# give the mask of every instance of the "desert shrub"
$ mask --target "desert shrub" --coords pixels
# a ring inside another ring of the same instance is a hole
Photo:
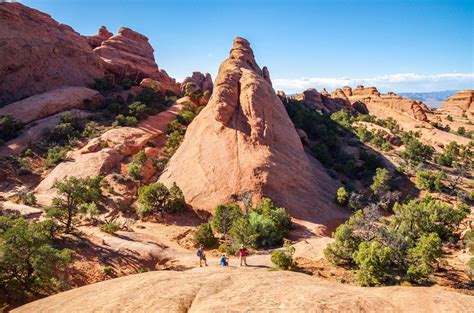
[[[194,240],[196,244],[201,244],[208,248],[210,248],[216,245],[217,241],[217,239],[214,235],[210,224],[206,223],[202,223],[195,232],[194,235]]]
[[[431,171],[425,170],[421,170],[416,172],[416,186],[420,189],[424,190],[428,190],[432,192],[437,191],[435,192],[440,192],[442,188],[443,185],[441,180],[446,176],[444,172],[443,171],[436,173]]]
[[[16,137],[21,130],[23,129],[24,125],[9,115],[0,115],[0,139],[4,142],[8,141]]]
[[[55,146],[47,150],[47,156],[45,161],[48,167],[54,167],[65,159],[67,152],[68,149],[65,147]]]
[[[346,188],[342,186],[343,187],[338,188],[336,196],[336,201],[339,205],[343,206],[347,204],[349,200],[350,194],[346,189]]]
[[[373,182],[370,187],[370,188],[375,195],[384,191],[388,191],[390,188],[388,184],[389,180],[390,180],[391,176],[387,169],[383,168],[376,168],[376,173],[373,178]]]
[[[247,216],[242,216],[233,222],[230,232],[231,237],[239,244],[243,244],[247,246],[255,246],[255,238],[256,236]]]
[[[218,248],[218,251],[222,253],[225,253],[229,255],[235,255],[239,249],[240,247],[241,246],[237,243],[231,244],[225,242],[221,244],[220,244]]]
[[[33,193],[21,192],[17,192],[12,198],[12,199],[15,203],[26,204],[24,205],[34,206],[37,204],[37,200],[34,194]]]
[[[74,116],[70,112],[66,112],[61,115],[59,123],[55,127],[49,137],[49,141],[59,144],[62,144],[70,142],[75,139],[79,138],[84,128],[84,121]]]
[[[102,268],[102,272],[106,275],[108,276],[113,275],[114,271],[113,267],[109,266],[105,266],[103,267]]]
[[[153,163],[158,173],[161,173],[165,168],[169,160],[169,158],[164,156],[161,156],[153,160]]]
[[[78,210],[81,214],[83,214],[89,219],[95,219],[96,216],[100,214],[100,211],[96,203],[94,202],[91,202],[87,203],[81,203],[83,204],[79,205]]]
[[[128,115],[134,117],[138,120],[141,120],[149,116],[151,112],[149,108],[144,104],[138,101],[131,103],[128,107]]]
[[[434,150],[431,146],[423,144],[416,138],[416,135],[410,132],[406,132],[402,134],[402,141],[405,146],[405,150],[401,152],[400,156],[404,159],[411,165],[416,166],[422,163],[424,163],[432,158]]]
[[[104,232],[109,234],[113,234],[120,230],[120,224],[119,224],[115,222],[111,222],[109,223],[105,223],[100,226],[100,230]]]
[[[338,265],[349,264],[353,262],[353,255],[355,251],[357,251],[359,245],[361,241],[361,239],[355,236],[353,229],[348,222],[340,225],[332,235],[335,241],[327,246],[323,251],[325,256],[327,260],[334,264]]]
[[[272,246],[281,245],[283,241],[283,237],[284,233],[282,228],[273,220],[267,215],[259,214],[256,212],[251,212],[249,215],[249,222],[255,236],[254,247],[270,247]]]
[[[197,115],[197,111],[191,103],[186,103],[183,107],[179,113],[177,117],[178,122],[184,125],[189,125],[196,116]]]
[[[453,122],[453,119],[451,115],[447,115],[446,119],[451,122]]]
[[[459,127],[457,131],[455,132],[459,135],[464,136],[466,133],[466,129],[463,127]]]
[[[343,127],[350,129],[354,118],[353,117],[351,113],[347,110],[343,109],[331,114],[331,119],[336,122]]]
[[[98,135],[99,133],[98,127],[99,127],[98,123],[94,121],[90,121],[86,123],[85,126],[84,130],[82,132],[81,136],[92,138]]]
[[[141,172],[141,167],[139,164],[132,162],[129,165],[128,163],[127,171],[129,176],[134,179],[134,180],[139,181],[142,179]]]
[[[327,147],[324,143],[320,143],[312,146],[312,151],[317,159],[323,164],[325,165],[329,165],[331,162],[331,156]]]
[[[291,245],[286,245],[284,250],[277,250],[271,253],[271,261],[279,268],[283,270],[289,270],[293,268],[294,266],[293,255],[295,250],[294,247],[290,246]]]
[[[62,273],[71,261],[71,253],[68,249],[60,250],[55,248],[53,244],[53,239],[51,235],[49,221],[35,222],[29,222],[23,218],[19,218],[12,216],[0,216],[0,250],[1,254],[0,261],[0,298],[8,297],[11,300],[15,301],[28,299],[39,294],[46,294],[55,289],[58,285],[58,274]]]
[[[144,150],[141,150],[132,157],[133,162],[140,164],[142,164],[146,162],[148,158]]]
[[[474,281],[474,257],[468,261],[467,266],[466,273],[471,283]]]
[[[356,275],[358,283],[363,286],[376,286],[381,284],[387,280],[390,275],[389,273],[390,269],[390,262],[393,252],[389,247],[385,247],[377,241],[373,241],[360,243],[358,250],[354,254],[354,260],[358,268],[357,274]]]
[[[178,132],[179,134],[184,135],[186,131],[186,127],[179,123],[178,120],[174,120],[167,125],[167,133],[168,135],[174,132]]]
[[[444,153],[436,153],[434,157],[434,162],[440,165],[445,166],[452,166],[453,159],[451,156]]]
[[[132,116],[125,116],[121,114],[120,114],[116,116],[115,120],[114,125],[119,126],[129,126],[133,127],[138,125],[138,121],[136,117]]]
[[[454,207],[447,203],[436,200],[430,197],[426,197],[420,201],[418,200],[411,200],[402,205],[396,204],[393,209],[395,213],[393,221],[393,226],[397,231],[406,236],[413,238],[419,238],[422,234],[437,233],[442,240],[446,240],[450,238],[457,226],[467,216],[469,209],[463,206]]]
[[[375,172],[376,169],[379,168],[383,167],[383,163],[381,158],[375,154],[364,150],[361,150],[359,154],[359,158],[364,162],[364,170],[368,171],[370,173]]]
[[[370,141],[372,138],[372,133],[368,130],[366,126],[359,126],[355,129],[355,133],[357,137],[358,137],[360,141],[365,143]]]
[[[474,231],[468,231],[465,235],[463,239],[463,243],[466,248],[472,253],[474,253]]]
[[[186,207],[186,206],[182,192],[174,182],[172,186],[169,190],[163,183],[155,183],[140,187],[138,191],[138,201],[139,205],[136,210],[139,215],[142,216],[148,215],[156,212],[159,213],[177,213],[183,211]]]
[[[99,91],[100,92],[106,92],[114,89],[115,87],[112,80],[106,77],[102,77],[104,78],[99,78],[95,79],[94,84],[90,87],[92,88]]]
[[[357,212],[345,223],[339,226],[333,234],[334,242],[328,245],[324,251],[325,257],[332,263],[338,265],[355,266],[359,284],[371,286],[393,281],[398,277],[416,282],[429,276],[435,269],[436,260],[441,254],[441,246],[442,242],[450,239],[460,222],[467,216],[468,210],[466,206],[454,207],[447,203],[436,201],[429,197],[419,200],[411,200],[402,205],[396,204],[393,209],[396,215],[389,221],[383,218],[379,211],[383,207],[379,204],[372,204]]]
[[[100,175],[93,178],[86,178],[66,177],[62,180],[54,183],[53,188],[57,190],[58,195],[53,198],[51,206],[45,210],[48,216],[54,219],[64,226],[67,233],[71,233],[73,226],[73,219],[79,212],[79,208],[81,205],[93,202],[96,203],[102,199],[101,183],[103,179]]]
[[[292,226],[291,217],[284,208],[277,207],[270,198],[266,197],[262,197],[261,201],[257,205],[253,210],[255,212],[262,215],[269,217],[279,228],[284,229],[290,229]]]
[[[123,89],[123,90],[127,90],[131,89],[132,85],[133,87],[133,82],[132,80],[128,78],[124,78],[121,83],[121,85]]]
[[[168,156],[171,157],[176,151],[178,149],[184,138],[184,137],[180,132],[176,131],[172,132],[168,136],[165,146],[165,150]]]
[[[226,205],[217,205],[214,215],[212,219],[212,227],[217,231],[223,234],[224,238],[228,234],[232,226],[233,222],[237,219],[242,216],[241,208],[236,204],[228,204]]]
[[[438,235],[439,234],[433,232],[428,234],[422,234],[415,246],[408,250],[409,265],[407,271],[408,277],[415,281],[430,274],[433,270],[433,264],[436,259],[441,256],[442,252],[441,247],[441,240]]]

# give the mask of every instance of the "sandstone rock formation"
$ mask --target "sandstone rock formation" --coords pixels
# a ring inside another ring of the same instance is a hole
[[[299,137],[282,103],[267,80],[269,76],[264,74],[255,61],[253,53],[247,40],[237,37],[231,50],[229,58],[222,63],[215,81],[214,92],[208,104],[189,126],[183,142],[168,164],[159,180],[169,186],[175,181],[182,190],[186,200],[194,209],[212,211],[219,204],[232,202],[244,194],[251,193],[255,204],[262,196],[269,196],[280,206],[287,208],[294,218],[315,221],[330,220],[337,212],[332,202],[336,186],[323,169],[313,165],[306,155]]]
[[[302,101],[305,106],[310,109],[318,109],[327,112],[335,112],[342,109],[346,109],[353,110],[348,99],[341,89],[338,89],[332,94],[327,93],[327,90],[324,94],[319,92],[315,89],[311,88],[306,90],[302,93],[294,96],[295,99]]]
[[[18,120],[24,123],[28,123],[36,120],[45,118],[54,114],[73,109],[82,109],[86,108],[84,102],[87,99],[94,103],[100,100],[99,92],[85,87],[62,87],[60,88],[32,96],[20,101],[15,102],[1,108],[0,109],[0,115],[9,115]]]
[[[0,3],[0,10],[0,106],[39,93],[51,90],[63,86],[85,86],[93,82],[95,78],[103,77],[104,73],[101,60],[92,50],[84,37],[74,31],[71,27],[59,23],[46,14],[27,7],[19,3]]]
[[[209,95],[212,95],[213,87],[213,82],[210,74],[208,73],[204,74],[200,72],[193,72],[192,76],[185,78],[181,84],[181,90],[182,94],[189,93],[199,90],[203,92],[208,92]]]
[[[98,31],[99,32],[95,35],[89,36],[85,36],[88,42],[92,49],[96,48],[102,44],[102,42],[107,40],[108,39],[114,35],[110,32],[108,30],[105,26],[101,26]]]
[[[168,110],[147,118],[139,123],[138,128],[126,127],[115,128],[106,132],[99,137],[92,140],[85,146],[78,150],[69,153],[66,161],[61,163],[54,168],[37,187],[35,191],[39,203],[47,206],[55,195],[55,191],[51,188],[56,180],[60,180],[67,176],[74,176],[78,178],[101,175],[106,175],[123,160],[127,157],[138,152],[151,140],[164,141],[166,137],[166,127],[168,123],[175,119],[179,111],[179,105],[173,105]]]
[[[113,73],[118,79],[129,78],[135,81],[140,81],[145,78],[158,82],[165,91],[169,91],[175,94],[179,94],[180,85],[164,71],[159,69],[155,61],[154,54],[154,50],[148,41],[147,37],[126,27],[121,27],[117,34],[104,41],[94,50],[102,59],[105,62],[107,71]]]
[[[365,87],[361,85],[359,85],[352,91],[352,95],[355,96],[369,96],[373,95],[376,96],[380,96],[380,94],[377,89],[376,87]]]
[[[321,278],[290,271],[270,271],[258,268],[216,267],[212,266],[184,271],[156,271],[122,277],[74,289],[27,304],[12,311],[13,313],[27,312],[156,312],[318,312],[466,312],[474,306],[474,298],[468,295],[435,287],[405,287],[401,286],[369,288],[329,282]]]
[[[474,119],[474,90],[461,90],[446,100],[437,111],[448,114],[452,116],[460,117],[464,114],[470,119]]]

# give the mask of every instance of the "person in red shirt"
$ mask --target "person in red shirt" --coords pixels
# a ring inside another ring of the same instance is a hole
[[[241,267],[243,262],[245,266],[248,266],[246,260],[247,254],[248,256],[248,251],[245,247],[244,245],[241,245],[239,250],[238,251],[239,256],[240,260],[240,265]]]

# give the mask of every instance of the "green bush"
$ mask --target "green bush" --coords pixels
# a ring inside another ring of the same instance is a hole
[[[170,157],[176,152],[177,148],[178,149],[184,138],[184,137],[179,131],[175,131],[171,133],[168,136],[165,146],[165,150],[169,158]]]
[[[21,192],[17,192],[12,198],[12,199],[15,203],[26,204],[24,205],[34,206],[37,204],[37,200],[34,194],[33,193]]]
[[[350,194],[346,189],[345,187],[341,187],[337,189],[336,201],[339,205],[343,206],[347,204],[349,200]]]
[[[361,239],[355,236],[352,227],[346,223],[340,225],[332,235],[334,242],[329,244],[323,251],[325,256],[327,260],[334,264],[338,265],[351,264],[353,261],[353,256],[354,252],[358,249]]]
[[[401,152],[400,156],[404,159],[411,165],[416,166],[422,163],[424,163],[432,158],[434,150],[431,146],[422,144],[416,137],[414,133],[408,132],[402,133],[402,141],[405,146],[405,150]]]
[[[113,234],[120,230],[120,226],[119,224],[115,222],[110,222],[112,223],[105,223],[100,226],[101,231],[102,231],[109,234]]]
[[[186,103],[180,111],[177,117],[178,122],[184,125],[189,125],[196,116],[197,112],[193,105],[189,103]]]
[[[354,118],[353,117],[351,113],[347,110],[343,109],[336,112],[331,115],[331,119],[336,122],[340,125],[346,128],[348,128],[350,129]]]
[[[217,239],[214,235],[212,231],[211,225],[207,223],[202,223],[195,232],[194,235],[194,240],[196,244],[201,244],[208,248],[210,248],[216,245],[217,241]]]
[[[114,271],[113,267],[109,266],[105,266],[102,268],[102,272],[106,275],[109,276],[113,275]]]
[[[356,276],[359,284],[363,286],[376,286],[385,282],[390,275],[390,261],[394,252],[389,248],[384,246],[377,241],[373,241],[360,243],[358,250],[354,254],[354,260],[358,268]]]
[[[97,78],[92,86],[91,85],[92,88],[101,92],[106,92],[114,89],[115,86],[114,85],[112,80],[106,77],[102,77],[104,78]]]
[[[422,171],[422,170],[416,172],[416,186],[420,189],[424,190],[428,190],[432,192],[437,191],[435,192],[440,192],[442,188],[443,185],[441,180],[446,176],[444,172],[442,171],[437,173],[430,171],[426,171],[428,170]]]
[[[433,270],[433,264],[436,258],[440,257],[442,253],[441,244],[441,240],[437,233],[430,233],[428,234],[422,234],[418,241],[414,247],[408,250],[409,267],[408,268],[407,273],[410,278],[415,281],[430,274]]]
[[[219,205],[216,207],[214,215],[212,219],[212,227],[217,231],[223,234],[224,238],[228,234],[232,226],[233,222],[237,219],[243,215],[239,206],[235,204],[228,204],[226,205]]]
[[[131,162],[128,166],[127,168],[128,174],[130,177],[137,181],[139,181],[142,179],[141,170],[141,165],[138,164],[134,162]]]
[[[419,238],[423,234],[428,234],[434,232],[444,241],[452,237],[454,231],[461,221],[467,216],[469,209],[463,206],[454,207],[450,204],[438,201],[430,197],[427,197],[421,200],[411,200],[402,205],[396,204],[393,209],[395,214],[392,224],[395,229],[403,235],[412,238]]]
[[[186,207],[183,194],[179,188],[174,182],[170,189],[161,183],[157,182],[149,185],[140,187],[138,191],[138,201],[139,205],[136,210],[139,215],[142,216],[148,215],[156,212],[161,213],[175,213],[183,211]]]
[[[4,142],[6,142],[16,137],[21,130],[23,129],[24,125],[9,115],[0,115],[0,139]]]
[[[373,182],[370,188],[375,195],[384,191],[388,191],[390,188],[388,184],[389,180],[390,180],[391,176],[387,169],[383,168],[376,168],[376,173],[373,178]]]
[[[71,261],[71,253],[68,249],[60,250],[53,247],[53,240],[50,229],[51,221],[33,222],[29,222],[23,218],[19,218],[12,216],[0,216],[0,250],[1,254],[0,261],[0,299],[5,300],[4,296],[13,301],[24,301],[41,294],[47,294],[58,287],[58,283],[60,274],[65,271],[67,266]]]
[[[65,159],[68,149],[64,147],[55,146],[55,147],[49,149],[47,153],[47,156],[45,161],[48,167],[54,167]]]
[[[46,214],[60,223],[64,225],[67,233],[72,232],[74,218],[79,212],[79,207],[84,204],[91,203],[96,203],[103,199],[101,188],[103,177],[99,176],[92,178],[87,178],[65,177],[63,180],[54,182],[53,188],[57,190],[57,196],[53,198],[51,206],[46,209]]]
[[[287,245],[283,251],[281,250],[277,250],[271,253],[271,260],[274,264],[278,266],[279,269],[285,270],[289,270],[293,268],[294,267],[293,254],[295,250],[293,246]]]

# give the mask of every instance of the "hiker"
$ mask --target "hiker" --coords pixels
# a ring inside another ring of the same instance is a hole
[[[198,249],[196,253],[196,254],[199,258],[199,263],[201,268],[202,266],[202,261],[204,261],[205,266],[208,266],[206,258],[206,254],[205,253],[203,244],[201,244]]]
[[[246,260],[247,254],[248,256],[248,251],[243,244],[240,247],[240,248],[237,253],[239,254],[240,260],[240,265],[241,267],[243,262],[245,266],[248,266]]]
[[[220,259],[220,265],[223,266],[228,266],[229,259],[225,253],[223,254],[222,255]]]

